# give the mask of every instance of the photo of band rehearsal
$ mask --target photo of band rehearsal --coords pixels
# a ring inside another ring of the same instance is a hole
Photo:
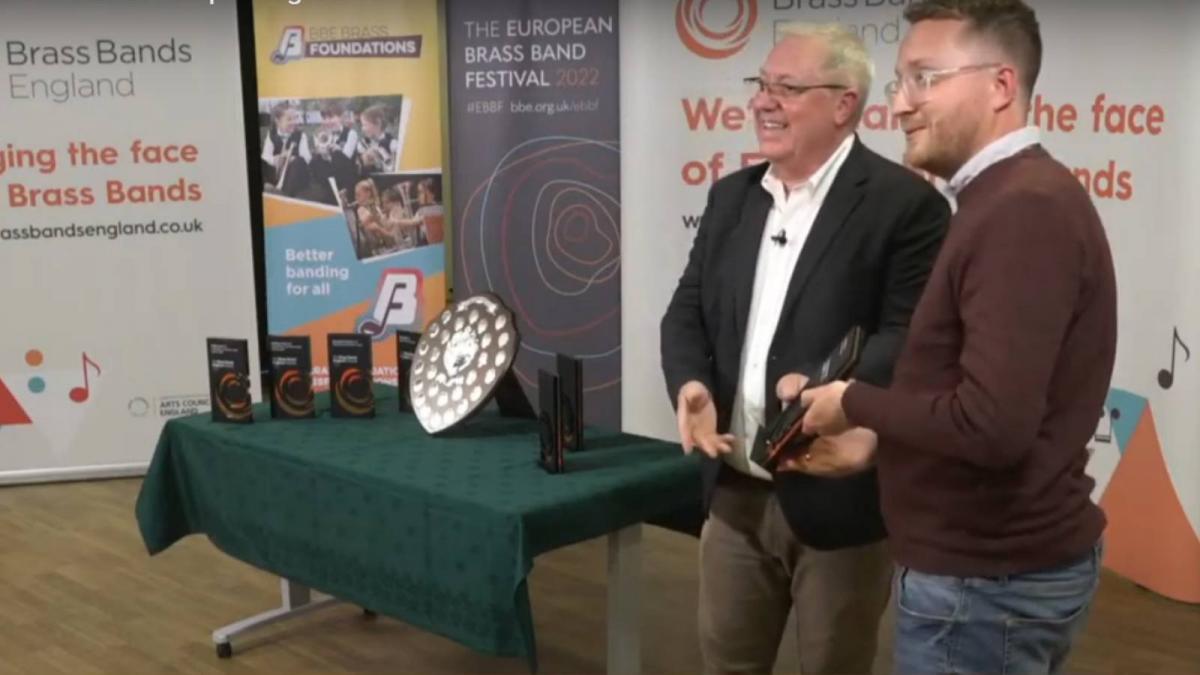
[[[360,260],[443,242],[444,215],[441,200],[441,173],[398,172],[411,101],[401,96],[286,100],[260,99],[259,121],[262,149],[263,193],[338,206],[346,215],[348,233]]]
[[[0,533],[0,675],[386,673],[1200,675],[1200,57],[1199,0],[0,0]]]

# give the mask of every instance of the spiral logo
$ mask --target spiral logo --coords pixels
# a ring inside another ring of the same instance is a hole
[[[736,7],[735,16],[723,27],[715,29],[705,23],[705,12],[710,0],[679,0],[676,9],[676,28],[681,41],[690,51],[701,57],[709,59],[723,59],[731,56],[742,50],[748,42],[756,23],[758,13],[757,0],[734,0]]]
[[[313,414],[315,403],[310,380],[298,370],[288,370],[277,380],[275,387],[276,404],[290,416],[297,417]]]
[[[334,395],[337,396],[343,408],[351,414],[360,416],[369,414],[373,410],[374,402],[370,377],[360,369],[351,367],[344,370],[334,387]]]
[[[252,401],[249,392],[249,380],[244,374],[233,372],[224,372],[218,382],[216,403],[226,418],[233,420],[245,420],[250,418]]]

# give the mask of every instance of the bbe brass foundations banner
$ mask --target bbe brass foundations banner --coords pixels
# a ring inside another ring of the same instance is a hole
[[[4,330],[0,336],[0,483],[142,472],[165,420],[210,409],[204,349],[208,335],[253,336],[256,329],[237,23],[233,3],[47,0],[0,3],[0,265],[8,284],[3,304]],[[256,354],[249,354],[248,369],[257,373]]]
[[[322,391],[331,387],[326,334],[355,333],[369,337],[374,365],[365,375],[382,382],[397,382],[395,332],[420,330],[446,306],[445,249],[447,221],[443,206],[442,144],[443,134],[439,62],[441,57],[437,0],[339,0],[335,2],[254,2],[254,14],[258,92],[258,121],[264,216],[269,333],[312,337],[313,386]]]

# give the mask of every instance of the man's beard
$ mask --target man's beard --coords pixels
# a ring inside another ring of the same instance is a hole
[[[971,157],[971,139],[975,132],[963,117],[959,115],[957,123],[930,121],[921,132],[925,137],[924,142],[915,154],[906,153],[906,160],[910,164],[948,181]],[[956,119],[953,115],[943,119]]]

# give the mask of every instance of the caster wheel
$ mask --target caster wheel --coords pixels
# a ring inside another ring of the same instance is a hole
[[[364,618],[370,620],[376,619],[379,615],[374,611],[363,607],[362,613]]]
[[[227,643],[218,643],[216,646],[216,651],[218,658],[227,659],[232,657],[232,648],[231,643],[225,642]]]

